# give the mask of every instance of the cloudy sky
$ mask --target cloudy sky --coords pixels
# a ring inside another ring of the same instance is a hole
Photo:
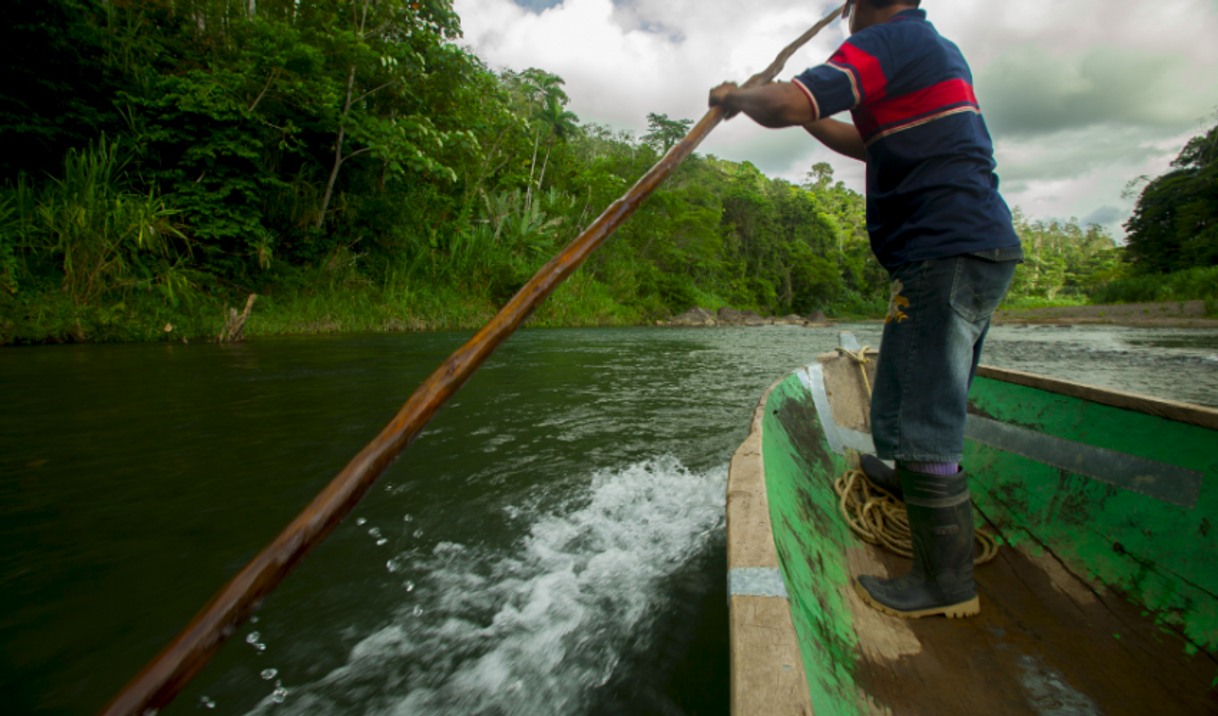
[[[1120,198],[1124,185],[1138,176],[1162,173],[1189,137],[1218,122],[1218,0],[924,0],[922,7],[940,32],[960,46],[973,70],[977,95],[995,141],[1001,187],[1008,202],[1035,218],[1077,218],[1106,225],[1119,237],[1134,202]],[[778,51],[832,9],[833,3],[786,0],[454,0],[465,31],[465,42],[494,69],[539,67],[564,78],[572,109],[583,120],[644,133],[649,111],[694,120],[704,114],[707,89],[724,80],[742,81],[769,64]],[[800,181],[813,163],[828,160],[850,187],[863,191],[862,164],[831,153],[799,129],[764,130],[742,116],[718,128],[699,150],[729,159],[751,161],[769,175]],[[848,34],[837,22],[791,59],[782,80],[826,59]]]

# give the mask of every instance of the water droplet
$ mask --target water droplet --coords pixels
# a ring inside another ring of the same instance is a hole
[[[422,537],[424,533],[422,529],[417,529],[419,530],[414,531],[413,536],[415,538],[420,538]]]
[[[386,538],[382,538],[377,540],[377,543],[376,541],[377,546],[382,546],[386,544],[389,540]]]
[[[381,531],[375,527],[368,530],[368,534],[373,537],[377,538],[381,537]]]
[[[407,592],[411,592],[415,589],[415,584],[411,581],[407,581],[405,584],[405,588]]]
[[[424,610],[419,606],[415,606],[412,611],[413,616],[418,617],[423,616]]]
[[[361,526],[365,524],[367,521],[365,518],[361,517],[356,519],[356,524],[357,526]]]
[[[264,669],[260,674],[261,678],[268,681],[276,677],[277,673],[278,673],[276,669],[272,668]]]
[[[216,703],[207,696],[204,695],[200,697],[200,705],[204,708],[210,710],[215,708]]]
[[[259,617],[255,615],[256,616],[251,616],[249,620],[252,623],[258,623],[259,621]]]
[[[250,644],[255,644],[259,641],[260,637],[260,633],[256,631],[252,631],[246,638],[246,642]]]
[[[256,651],[260,653],[266,650],[266,646],[264,643],[257,643],[253,645]]]
[[[408,523],[413,521],[413,516],[409,514],[407,514],[403,516],[403,521]]]
[[[271,699],[275,704],[283,704],[289,692],[281,686],[279,686],[272,692]]]
[[[392,559],[386,562],[386,568],[390,573],[394,573],[399,570],[401,565],[395,560]]]

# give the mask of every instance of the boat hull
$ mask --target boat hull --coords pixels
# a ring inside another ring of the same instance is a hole
[[[865,606],[851,584],[858,574],[898,575],[910,564],[854,537],[842,515],[831,482],[849,467],[848,452],[869,447],[866,390],[855,363],[834,354],[795,372],[772,387],[758,407],[749,441],[738,451],[729,480],[729,577],[732,587],[733,713],[899,714],[1052,713],[1052,703],[1063,704],[1081,713],[1218,713],[1218,534],[1210,527],[1218,521],[1218,411],[1169,403],[988,368],[981,370],[970,394],[970,417],[965,456],[979,524],[997,532],[1003,545],[995,562],[977,569],[982,611],[975,619],[900,620]],[[806,692],[777,704],[784,657],[768,661],[757,641],[768,634],[776,644],[796,642]],[[739,577],[744,569],[763,569],[768,543],[786,594],[757,594]],[[758,621],[760,602],[772,617]],[[759,473],[744,481],[742,469]]]

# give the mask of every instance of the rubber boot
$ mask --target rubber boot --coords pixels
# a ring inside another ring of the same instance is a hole
[[[860,458],[860,468],[873,484],[892,494],[896,500],[903,501],[903,492],[895,469],[888,466],[875,455],[863,454]]]
[[[967,477],[963,470],[950,477],[925,474],[898,468],[896,472],[904,491],[913,545],[913,567],[909,573],[895,579],[882,579],[872,576],[860,576],[856,583],[857,592],[868,604],[885,613],[904,618],[918,618],[939,614],[956,618],[977,615],[980,610],[978,594],[973,576],[974,552],[974,533],[972,507],[967,486]]]

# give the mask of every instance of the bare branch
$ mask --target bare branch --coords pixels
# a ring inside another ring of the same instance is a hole
[[[394,79],[362,94],[351,102],[353,104],[358,103],[369,96],[398,82],[400,80]]]
[[[265,86],[248,109],[247,112],[252,113],[263,98],[279,72],[279,68],[274,68]]]

